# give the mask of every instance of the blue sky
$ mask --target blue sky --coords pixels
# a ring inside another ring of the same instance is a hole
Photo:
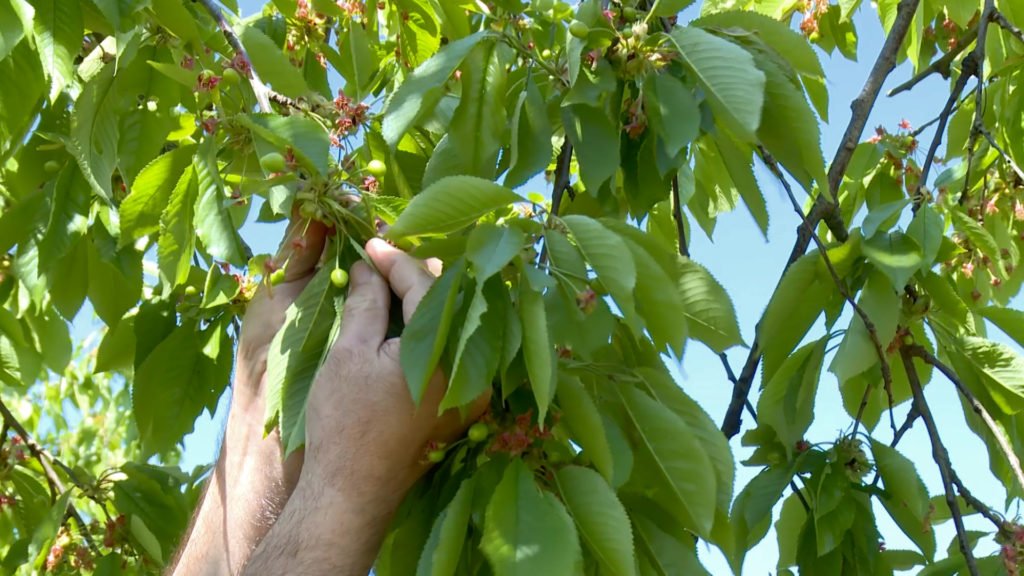
[[[731,294],[745,341],[750,344],[754,336],[754,327],[766,305],[791,250],[798,221],[782,189],[766,170],[757,171],[771,217],[767,242],[744,208],[720,217],[713,243],[694,225],[690,247],[693,258],[706,266]],[[826,161],[831,159],[849,119],[849,103],[859,92],[884,38],[875,11],[866,2],[854,18],[859,35],[858,62],[849,62],[836,51],[833,57],[820,53],[828,80],[831,122],[823,126],[822,143]],[[938,376],[926,389],[926,395],[957,470],[968,487],[986,502],[999,507],[1006,493],[988,472],[987,452],[981,442],[967,429],[953,386]],[[934,78],[921,83],[912,91],[893,98],[884,97],[885,91],[913,75],[906,63],[894,70],[868,123],[865,138],[877,124],[893,129],[904,117],[915,127],[935,117],[949,93],[946,82]],[[699,343],[692,343],[676,373],[679,384],[719,423],[724,414],[732,391],[718,357]],[[819,386],[815,420],[806,436],[813,441],[831,441],[852,423],[842,406],[835,379],[826,372]],[[226,411],[224,398],[213,419],[205,415],[197,421],[195,432],[185,439],[184,468],[212,462]],[[902,439],[900,450],[912,456],[931,495],[942,494],[942,486],[923,426],[917,425]],[[774,573],[777,556],[774,532],[770,533],[747,557],[744,573],[759,575]],[[256,253],[273,252],[284,228],[279,225],[250,224],[242,231]],[[890,549],[914,549],[880,506],[875,506],[879,527]],[[703,563],[714,575],[731,573],[718,551],[704,546],[700,551]],[[949,521],[937,530],[938,549],[944,550],[954,533]],[[737,466],[737,492],[760,469]],[[746,357],[747,349],[736,348],[727,353],[737,374]],[[731,442],[737,462],[746,458],[750,451],[740,446],[738,436]],[[989,526],[976,516],[966,519],[968,529],[989,530]],[[242,0],[243,14],[251,14],[263,4],[258,0]],[[525,191],[545,193],[543,180],[535,179],[525,186]],[[877,428],[879,440],[889,442],[891,434],[884,423]],[[909,407],[907,403],[896,410],[896,422],[901,422]],[[994,329],[991,336],[999,341],[1010,342]],[[991,552],[995,547],[989,542],[978,549]],[[921,137],[927,143],[931,136],[930,130]],[[821,324],[810,335],[823,333]],[[752,425],[748,416],[744,421],[745,429]],[[848,316],[836,325],[845,327]]]

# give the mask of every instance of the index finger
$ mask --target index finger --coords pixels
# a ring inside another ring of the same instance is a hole
[[[403,302],[403,317],[405,321],[409,321],[418,304],[434,281],[435,277],[427,267],[425,262],[414,258],[384,241],[379,239],[371,239],[366,246],[366,250],[377,268],[388,282],[395,293]]]

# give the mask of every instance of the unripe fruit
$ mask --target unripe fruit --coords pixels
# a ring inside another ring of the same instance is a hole
[[[379,178],[383,176],[387,173],[387,167],[385,163],[377,159],[373,159],[368,163],[366,167],[366,171],[371,175],[375,177]]]
[[[282,172],[285,168],[285,161],[283,156],[279,153],[275,152],[271,152],[263,156],[260,160],[261,167],[266,171],[271,173]]]
[[[238,83],[240,79],[240,74],[233,68],[226,68],[223,73],[222,77],[225,83],[234,85]]]
[[[340,268],[336,268],[331,272],[330,277],[331,283],[337,288],[343,288],[347,285],[349,281],[349,277],[348,273],[344,270]]]
[[[428,453],[427,458],[429,462],[434,463],[439,463],[444,459],[445,455],[445,451],[441,450],[433,450]]]
[[[544,59],[549,59],[552,57],[552,53],[550,49],[544,49],[541,53],[541,57]]]
[[[299,213],[301,217],[307,219],[311,219],[315,218],[316,214],[316,206],[309,202],[305,202],[299,206]]]
[[[285,272],[283,269],[279,269],[270,274],[270,285],[275,286],[281,284],[285,279]]]
[[[637,17],[637,12],[635,8],[629,7],[624,7],[622,10],[622,14],[623,18],[629,21],[634,21]]]
[[[490,430],[486,423],[481,422],[477,422],[470,427],[468,431],[468,437],[471,443],[478,443],[484,441],[490,434]]]
[[[60,163],[54,160],[48,160],[44,165],[44,170],[49,173],[54,173],[58,171],[61,167]]]
[[[570,24],[569,29],[570,34],[575,37],[579,39],[584,39],[588,36],[590,29],[586,24],[580,21],[576,20]]]
[[[154,100],[148,100],[146,103],[146,108],[149,112],[153,113],[157,111],[158,109],[158,105],[156,101]]]
[[[196,295],[199,291],[193,286],[187,286],[184,291],[184,295],[188,297],[192,297]]]

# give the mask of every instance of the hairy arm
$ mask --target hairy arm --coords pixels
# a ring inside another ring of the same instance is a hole
[[[183,576],[216,576],[239,574],[252,553],[276,520],[297,482],[302,463],[302,453],[297,453],[282,463],[281,446],[277,432],[264,436],[263,431],[265,405],[264,396],[267,351],[274,336],[284,321],[286,310],[309,281],[321,256],[326,231],[321,224],[296,221],[291,227],[274,262],[286,266],[285,281],[271,290],[261,288],[246,312],[238,350],[229,417],[220,454],[188,532],[168,573]]]

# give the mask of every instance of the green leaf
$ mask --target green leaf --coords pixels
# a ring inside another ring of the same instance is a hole
[[[955,230],[964,234],[972,245],[998,264],[1001,260],[999,244],[988,230],[976,220],[969,216],[959,209],[953,209],[948,212],[952,218],[953,226]]]
[[[253,114],[248,116],[240,115],[235,118],[252,130],[257,135],[273,145],[280,151],[291,150],[299,163],[320,176],[325,176],[329,173],[330,136],[320,123],[308,116],[298,114],[287,116],[272,114]]]
[[[1017,310],[1006,308],[992,306],[979,309],[978,313],[994,324],[1011,338],[1017,342],[1020,346],[1024,347],[1024,312]]]
[[[667,346],[677,357],[681,357],[687,334],[687,323],[682,320],[686,315],[687,310],[681,293],[677,288],[674,277],[670,277],[654,258],[642,247],[635,242],[627,239],[626,243],[632,255],[638,277],[643,279],[635,284],[635,292],[637,311],[643,319],[652,340],[659,349],[663,349]]]
[[[924,261],[921,248],[914,240],[901,232],[893,232],[889,234],[879,234],[863,242],[862,247],[864,256],[890,279],[893,289],[901,291],[915,272],[920,269]]]
[[[546,105],[538,87],[531,77],[527,77],[525,89],[520,94],[510,123],[511,129],[510,157],[509,168],[503,183],[506,187],[515,188],[524,184],[533,176],[542,171],[550,164],[552,152],[551,136],[553,130],[546,111]]]
[[[569,374],[559,373],[557,396],[561,419],[565,424],[574,443],[578,444],[594,466],[610,482],[613,476],[613,455],[601,416],[593,400],[583,387],[578,378]]]
[[[697,138],[700,122],[700,111],[696,100],[691,90],[678,78],[667,73],[651,74],[645,84],[645,109],[648,115],[649,125],[664,143],[666,153],[671,157],[675,157],[686,146]]]
[[[688,6],[693,3],[693,0],[656,0],[651,10],[650,14],[653,16],[674,16]]]
[[[505,45],[494,42],[485,42],[477,45],[462,64],[461,95],[447,131],[429,159],[424,173],[423,184],[427,186],[446,176],[457,175],[471,175],[490,180],[494,178],[499,152],[505,139],[504,135],[508,129],[504,98],[507,83],[506,58],[502,49]]]
[[[556,472],[555,481],[564,502],[577,527],[580,537],[602,568],[602,573],[618,576],[636,575],[632,532],[629,519],[622,504],[604,478],[590,469],[577,466],[567,466]]]
[[[382,132],[388,145],[394,148],[405,133],[436,104],[443,92],[443,85],[459,66],[475,45],[490,34],[482,31],[449,43],[412,72],[392,94],[384,107]]]
[[[247,25],[236,31],[251,60],[252,65],[262,80],[284,95],[295,98],[306,96],[309,90],[304,78],[300,69],[293,65],[283,51],[281,47],[255,26]]]
[[[917,473],[913,462],[894,449],[872,439],[871,448],[876,468],[883,482],[886,494],[881,499],[883,505],[905,534],[913,541],[929,560],[933,560],[936,549],[935,535],[930,522],[930,503],[927,490]]]
[[[746,552],[764,537],[770,525],[772,509],[781,497],[784,490],[792,478],[793,472],[787,464],[767,467],[750,480],[737,497],[732,510],[731,521],[735,529],[734,534],[736,541],[736,556],[730,559],[734,569],[738,573]]]
[[[227,206],[229,200],[224,191],[224,184],[221,178],[217,164],[215,142],[211,139],[205,139],[196,152],[194,164],[199,192],[195,205],[195,228],[197,236],[212,257],[240,267],[248,260],[247,249],[243,244]]]
[[[922,249],[923,256],[920,270],[925,271],[931,269],[937,259],[944,235],[945,221],[932,206],[926,203],[921,205],[913,219],[907,227],[907,236],[913,239]]]
[[[858,304],[874,325],[876,335],[883,350],[886,350],[895,336],[901,307],[900,298],[886,278],[879,271],[873,271],[868,278],[858,300]],[[874,366],[880,360],[876,349],[864,322],[858,314],[854,314],[849,327],[828,370],[835,374],[841,384]]]
[[[159,231],[161,216],[168,204],[172,193],[186,168],[192,164],[196,146],[187,145],[175,149],[160,156],[147,165],[135,179],[129,195],[122,203],[119,209],[121,221],[121,246],[132,243],[137,239]]]
[[[482,536],[481,547],[496,576],[557,576],[574,574],[577,563],[581,561],[578,537],[572,520],[555,497],[538,489],[530,471],[522,460],[514,460],[507,467],[487,506]]]
[[[75,103],[71,123],[69,150],[76,158],[83,173],[97,195],[109,202],[112,200],[111,179],[116,166],[119,134],[119,121],[120,113],[116,95],[114,74],[116,66],[109,62],[100,72],[86,83]]]
[[[43,103],[42,99],[46,92],[44,73],[38,54],[33,48],[30,42],[20,42],[9,56],[0,60],[0,95],[3,99],[3,106],[0,106],[0,158],[6,158],[24,142],[26,133],[32,126]],[[79,97],[80,101],[84,94]]]
[[[87,294],[96,314],[110,327],[116,325],[125,313],[137,304],[142,291],[141,254],[135,252],[133,248],[127,247],[118,253],[106,255],[99,250],[96,228],[94,226],[87,241],[88,285]]]
[[[324,360],[333,333],[332,328],[344,303],[344,291],[334,288],[330,281],[331,266],[324,266],[316,274],[286,311],[283,324],[271,342],[267,358],[266,387],[266,417],[268,425],[279,422],[283,447],[286,455],[305,443],[305,424],[306,402],[317,373]]]
[[[904,198],[891,202],[885,203],[870,209],[861,226],[861,230],[864,238],[872,238],[880,229],[886,233],[895,224],[904,208],[912,201],[908,198]]]
[[[370,88],[379,68],[379,61],[375,51],[370,43],[369,37],[363,27],[359,25],[350,25],[341,37],[338,43],[342,56],[339,60],[338,71],[346,81],[345,93],[355,101],[362,101]]]
[[[152,0],[154,13],[161,25],[182,40],[191,44],[193,49],[197,50],[203,48],[203,41],[198,29],[194,18],[184,4],[175,0]]]
[[[1,0],[0,5],[0,60],[5,59],[26,35],[27,30],[30,26],[34,16],[31,8],[20,0]]]
[[[191,261],[195,248],[194,207],[199,194],[194,167],[188,167],[178,180],[171,193],[167,204],[160,217],[160,234],[157,249],[157,257],[161,280],[164,284],[166,293],[185,282],[191,268]]]
[[[452,373],[447,391],[439,406],[439,414],[449,408],[468,405],[488,390],[498,368],[502,353],[504,324],[506,313],[504,306],[508,304],[507,291],[497,279],[482,286],[483,279],[477,278],[477,289],[462,327],[452,366]]]
[[[678,291],[682,298],[686,312],[685,316],[690,335],[705,344],[719,354],[729,348],[743,343],[732,302],[724,288],[717,281],[701,264],[684,257],[678,257],[679,272]]]
[[[691,23],[702,28],[712,28],[724,31],[737,28],[754,32],[758,38],[781,56],[800,74],[820,78],[824,78],[824,72],[814,49],[804,36],[796,32],[786,24],[775,18],[749,11],[732,10],[702,16]]]
[[[429,537],[420,557],[415,576],[455,576],[467,537],[474,494],[474,482],[472,478],[462,482],[454,497],[435,520]]]
[[[556,360],[547,327],[547,318],[542,295],[528,286],[526,282],[520,282],[519,307],[522,331],[525,336],[522,342],[523,355],[538,410],[538,420],[543,423],[551,400],[554,396],[555,387],[553,378],[556,370]]]
[[[622,237],[616,234],[599,222],[587,216],[579,215],[569,215],[562,219],[568,228],[581,252],[592,267],[598,279],[603,283],[628,320],[631,316],[635,314],[633,292],[636,285],[637,269],[631,252]]]
[[[717,488],[716,492],[719,511],[728,511],[733,495],[735,468],[733,457],[727,440],[715,423],[699,404],[687,395],[662,365],[656,368],[646,366],[635,369],[642,380],[644,389],[659,403],[668,408],[686,423],[696,438],[705,449],[715,474]]]
[[[93,0],[95,5],[111,25],[118,31],[123,31],[128,29],[133,25],[133,14],[147,5],[149,1],[125,0]]]
[[[765,200],[753,172],[752,159],[753,149],[750,145],[737,142],[722,131],[713,138],[714,152],[710,150],[711,146],[704,146],[700,148],[703,158],[707,158],[709,154],[717,154],[730,181],[733,195],[738,194],[743,200],[745,205],[767,240],[769,217]],[[727,186],[727,181],[717,181],[716,186]]]
[[[50,90],[49,95],[51,102],[55,100],[58,94],[70,83],[74,82],[74,60],[82,50],[83,24],[80,4],[73,2],[58,2],[58,0],[34,0],[35,15],[33,19],[34,35],[43,67],[50,80]],[[3,41],[0,40],[0,60],[4,57]],[[0,22],[8,17],[0,15]],[[0,38],[4,35],[0,30]]]
[[[602,186],[617,173],[620,162],[620,130],[618,125],[611,120],[603,110],[587,104],[577,104],[562,107],[562,118],[567,137],[572,145],[579,167],[580,180],[589,194],[596,197]]]
[[[470,176],[451,176],[440,180],[425,189],[412,199],[397,220],[388,230],[387,237],[396,238],[429,234],[442,234],[456,231],[474,222],[485,214],[524,200],[507,188],[487,180]]]
[[[400,349],[400,360],[414,403],[419,404],[436,369],[445,344],[455,311],[456,298],[465,272],[465,261],[461,259],[447,268],[441,276],[429,289],[402,332],[402,345]]]
[[[687,575],[698,576],[709,576],[708,572],[700,565],[694,539],[690,534],[677,529],[665,530],[657,523],[644,516],[633,514],[634,532],[639,559],[640,573],[645,575],[662,576]]]
[[[481,283],[499,272],[517,256],[525,246],[526,236],[520,229],[504,226],[498,226],[488,223],[482,223],[471,232],[467,240],[466,249],[466,257],[472,265],[476,279]]]
[[[647,494],[663,505],[684,527],[706,538],[710,533],[714,519],[716,504],[716,482],[714,472],[707,454],[686,423],[669,410],[638,390],[623,386],[613,388],[622,401],[625,415],[630,425],[628,432],[635,450],[635,471],[626,487]]]
[[[761,43],[748,38],[745,44],[752,53],[759,68],[766,76],[764,103],[764,110],[769,112],[762,115],[757,135],[765,147],[808,192],[812,191],[816,182],[818,190],[827,190],[828,186],[824,160],[821,149],[821,136],[817,119],[804,95],[798,79],[789,62]]]
[[[1007,345],[976,337],[967,336],[956,341],[956,348],[983,383],[986,392],[991,395],[1002,410],[1008,414],[1014,414],[1024,409],[1024,358]]]
[[[789,457],[792,458],[796,443],[804,438],[804,434],[814,419],[814,404],[824,356],[827,339],[823,338],[799,349],[786,359],[765,386],[758,400],[757,411],[759,418],[759,425],[769,426],[775,430]]]
[[[399,33],[397,39],[400,51],[400,58],[409,65],[416,66],[426,62],[440,47],[441,33],[438,21],[438,15],[435,5],[426,0],[396,0],[395,4],[396,12],[403,15],[398,22]]]
[[[762,382],[769,382],[782,363],[798,345],[834,294],[836,289],[830,278],[818,272],[820,256],[816,251],[799,258],[788,268],[775,291],[758,325],[758,340],[762,343],[763,357]]]
[[[761,111],[764,100],[765,76],[754,64],[754,60],[748,52],[732,43],[692,26],[679,28],[670,34],[686,67],[696,78],[708,97],[715,115],[741,137],[751,138],[761,123]]]
[[[201,353],[201,344],[194,321],[178,327],[151,352],[136,372],[132,387],[132,399],[135,417],[145,454],[162,453],[172,449],[181,438],[193,429],[194,422],[206,405],[216,401],[227,382],[227,377],[220,381],[216,364]]]

